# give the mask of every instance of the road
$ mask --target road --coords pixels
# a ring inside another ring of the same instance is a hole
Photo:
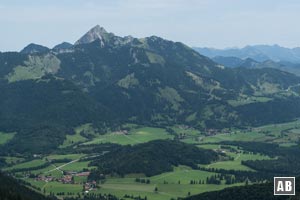
[[[63,173],[64,172],[60,169],[62,168],[73,163],[77,162],[81,159],[91,158],[104,155],[104,154],[108,152],[106,151],[101,154],[97,155],[89,156],[74,160],[71,161],[62,165],[58,166],[53,165],[55,168],[46,172],[44,172],[45,174],[53,171],[57,170]]]
[[[48,173],[53,171],[58,170],[62,172],[60,169],[66,166],[75,162],[79,161],[81,159],[78,159],[74,160],[65,164],[61,165],[57,167],[54,165],[56,168],[53,169],[46,172],[43,173]]]

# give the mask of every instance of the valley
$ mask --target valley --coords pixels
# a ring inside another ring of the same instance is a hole
[[[228,67],[200,54],[183,43],[168,40],[155,36],[140,38],[129,36],[118,36],[97,25],[91,29],[73,44],[63,43],[50,48],[35,44],[29,44],[19,52],[0,52],[0,178],[9,182],[13,188],[22,187],[24,193],[39,198],[74,200],[166,200],[185,199],[237,190],[248,192],[248,188],[268,187],[274,176],[300,176],[299,144],[300,130],[300,76],[276,68],[262,67]],[[10,191],[0,183],[0,190]]]
[[[2,157],[5,161],[7,166],[3,170],[28,183],[28,187],[44,195],[54,194],[58,197],[63,197],[81,196],[85,194],[111,194],[122,199],[142,198],[164,200],[180,197],[186,197],[200,193],[219,190],[229,187],[246,185],[268,180],[264,177],[260,178],[256,170],[243,164],[243,161],[268,160],[275,160],[279,157],[262,153],[252,152],[234,143],[240,141],[244,142],[275,143],[285,148],[298,146],[300,121],[296,120],[291,122],[279,124],[274,124],[244,129],[230,129],[201,131],[185,125],[176,125],[163,128],[150,127],[134,124],[125,124],[119,127],[118,131],[103,133],[97,132],[90,123],[81,126],[74,129],[75,135],[67,136],[62,146],[51,154],[37,154],[27,157],[18,157],[14,158]],[[171,171],[149,176],[142,173],[116,174],[106,175],[94,181],[91,175],[96,168],[90,164],[105,154],[109,154],[110,150],[98,151],[93,153],[93,148],[104,148],[100,146],[114,144],[124,146],[141,144],[158,140],[177,140],[199,148],[213,151],[219,154],[218,159],[207,164],[200,164],[197,168],[184,165],[173,166]],[[242,175],[244,171],[251,173],[252,178],[248,174],[249,180]],[[233,144],[226,144],[226,142],[233,142]],[[61,152],[69,152],[67,154]]]

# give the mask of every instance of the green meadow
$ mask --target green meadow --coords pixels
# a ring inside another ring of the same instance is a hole
[[[15,135],[17,133],[8,133],[0,132],[0,145],[2,145],[6,143],[12,139]]]
[[[243,132],[240,131],[232,133],[228,133],[216,134],[218,135],[204,137],[201,143],[216,143],[224,141],[258,141],[261,139],[265,138],[265,136],[263,133],[253,132]]]
[[[207,165],[201,165],[208,168],[222,169],[229,170],[239,170],[254,171],[254,170],[246,166],[241,164],[241,161],[252,160],[266,160],[271,159],[267,156],[266,156],[255,154],[234,153],[233,153],[232,154],[231,156],[235,159],[234,160],[224,161],[220,161]]]
[[[37,159],[27,162],[22,163],[14,165],[14,166],[7,168],[4,170],[20,169],[35,167],[41,166],[42,165],[46,163],[46,161],[42,159]]]
[[[245,141],[278,143],[282,146],[289,146],[296,145],[299,139],[300,125],[298,121],[281,124],[273,124],[241,130],[234,129],[227,133],[221,133],[210,136],[206,136],[200,131],[190,127],[177,125],[170,127],[177,135],[184,135],[185,138],[180,141],[193,144],[200,148],[209,149],[216,151],[222,151],[225,155],[220,160],[210,164],[204,165],[200,167],[219,169],[253,171],[255,170],[241,164],[242,161],[251,160],[266,160],[271,158],[265,155],[249,153],[244,153],[242,149],[238,149],[237,146],[229,145],[224,145],[232,149],[224,148],[222,150],[220,142],[225,141]],[[126,195],[140,196],[152,200],[168,200],[209,191],[220,190],[229,187],[246,184],[241,183],[230,185],[226,185],[224,181],[219,185],[213,184],[190,184],[191,180],[205,182],[208,177],[214,176],[218,173],[192,169],[186,166],[176,166],[171,172],[167,172],[151,177],[146,177],[142,174],[128,174],[123,178],[119,177],[107,176],[106,180],[100,183],[98,189],[90,192],[95,193],[107,194],[110,193],[122,198]],[[91,124],[85,124],[75,128],[75,135],[67,135],[62,148],[74,145],[102,144],[103,143],[114,143],[122,145],[133,145],[159,139],[172,139],[174,136],[167,132],[166,129],[151,127],[142,127],[135,124],[126,124],[121,127],[120,131],[111,132],[104,134],[100,134],[95,131]],[[72,153],[74,154],[57,154],[45,155],[43,159],[37,159],[30,161],[16,164],[6,170],[27,168],[39,166],[45,163],[47,158],[48,160],[63,159],[69,159],[76,162],[71,163],[54,163],[46,168],[31,171],[32,174],[40,174],[49,175],[58,178],[63,176],[63,171],[78,171],[95,168],[88,166],[90,161],[79,161],[80,158],[88,157],[90,155]],[[87,177],[75,177],[74,178],[76,184],[64,184],[57,182],[49,182],[39,181],[29,178],[24,179],[33,185],[45,190],[48,195],[51,191],[55,194],[62,192],[66,194],[69,192],[77,194],[82,192],[82,184],[87,181]],[[7,163],[15,163],[25,159],[14,157],[5,159]],[[150,184],[136,182],[136,178],[146,179],[150,180]],[[86,134],[92,135],[93,139],[88,139],[82,136]],[[22,177],[22,172],[17,174]],[[55,168],[61,166],[59,170]],[[129,129],[128,132],[123,131]]]
[[[75,144],[78,143],[87,141],[87,138],[84,137],[79,134],[81,133],[76,131],[74,135],[66,135],[66,138],[63,143],[60,147],[60,148],[64,148]]]
[[[45,188],[45,191],[48,196],[50,193],[51,192],[55,194],[59,193],[60,192],[68,193],[69,192],[77,194],[82,192],[82,185],[80,184],[65,184],[58,182],[51,182],[37,181],[33,179],[27,179],[28,182],[37,187],[41,188],[42,193]]]
[[[178,184],[179,181],[180,183],[181,184],[190,184],[190,181],[193,180],[198,180],[196,181],[202,180],[206,181],[206,178],[216,174],[217,173],[213,173],[199,170],[194,170],[189,167],[184,166],[180,166],[178,167],[174,167],[174,171],[170,172],[168,172],[155,176],[151,177],[150,179],[152,183],[161,184],[162,184],[165,182],[171,183],[174,184]]]
[[[219,185],[201,184],[190,184],[191,179],[196,181],[203,180],[205,181],[207,177],[215,175],[216,173],[209,172],[198,170],[194,170],[189,167],[183,166],[174,167],[174,170],[171,172],[162,173],[162,174],[150,177],[146,177],[135,175],[133,176],[139,177],[150,180],[150,184],[141,183],[135,182],[135,177],[129,178],[108,178],[105,183],[100,185],[100,190],[97,191],[97,193],[111,193],[119,197],[123,197],[125,194],[144,197],[145,195],[149,199],[168,200],[171,198],[184,197],[190,195],[201,193],[201,192],[219,190],[229,186],[227,185],[223,184]],[[156,193],[154,190],[156,187],[159,189]],[[236,185],[229,185],[234,186]]]
[[[132,145],[140,143],[144,143],[152,140],[165,139],[170,139],[174,137],[165,131],[165,129],[160,128],[146,127],[142,127],[144,128],[139,128],[131,130],[126,134],[119,132],[115,132],[109,133],[102,135],[97,136],[96,138],[91,141],[85,143],[83,143],[87,145],[90,144],[113,143],[124,145],[130,144]]]
[[[16,164],[24,161],[25,159],[21,157],[4,157],[6,163],[11,164]]]
[[[61,168],[61,170],[68,171],[76,171],[78,172],[83,170],[84,169],[91,169],[95,167],[90,167],[88,166],[89,162],[88,161],[84,162],[78,162],[80,161],[76,162],[75,162],[67,165]]]
[[[79,159],[85,156],[85,154],[60,154],[62,155],[52,154],[54,155],[50,155],[46,157],[46,158],[50,160],[57,159],[70,159],[74,160]]]

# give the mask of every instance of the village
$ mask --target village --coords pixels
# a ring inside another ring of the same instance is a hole
[[[36,181],[55,182],[59,182],[65,184],[83,184],[83,191],[85,191],[87,193],[92,190],[95,190],[97,186],[97,182],[96,181],[78,182],[75,181],[75,177],[87,177],[91,174],[90,173],[89,171],[77,172],[70,171],[66,171],[63,176],[59,178],[49,175],[38,175],[35,179]]]

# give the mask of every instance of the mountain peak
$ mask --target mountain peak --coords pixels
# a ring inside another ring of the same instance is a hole
[[[104,28],[99,25],[97,25],[93,27],[90,31],[91,32],[105,33],[108,33]]]
[[[32,43],[31,43],[28,45],[19,52],[25,54],[38,53],[43,53],[49,51],[49,48],[38,44]]]
[[[104,42],[110,34],[112,34],[113,33],[108,33],[104,28],[98,25],[97,25],[91,29],[77,41],[76,41],[75,45],[81,44],[85,44],[90,43],[94,41],[99,39],[101,42],[101,46],[104,46]]]

